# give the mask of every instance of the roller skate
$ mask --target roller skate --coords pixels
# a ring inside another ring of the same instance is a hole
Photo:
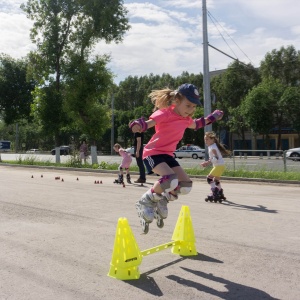
[[[218,203],[216,202],[222,203],[222,199],[219,196],[219,191],[217,187],[210,189],[212,190],[212,194],[207,196],[207,198],[205,198],[205,201],[208,202],[208,201]]]
[[[123,177],[123,175],[119,174],[118,177],[118,179],[115,179],[114,183],[119,184],[124,184]]]
[[[218,195],[220,200],[223,200],[220,202],[225,201],[226,201],[226,197],[224,196],[223,189],[221,189],[217,192],[219,192]]]
[[[126,177],[128,185],[129,184],[131,184],[131,181],[130,174],[127,174]]]
[[[140,200],[136,202],[135,206],[137,210],[138,216],[140,218],[140,222],[144,234],[147,234],[149,230],[149,224],[153,221],[154,217],[158,220],[157,223],[158,224],[162,227],[160,214],[156,212],[157,206],[158,201],[162,199],[162,196],[158,194],[154,193],[152,193],[150,189],[142,196]]]
[[[166,196],[163,196],[157,203],[156,209],[154,211],[154,217],[156,220],[157,225],[159,228],[163,228],[164,227],[164,223],[163,219],[166,219],[168,215],[168,210],[167,203],[168,205],[168,200]]]

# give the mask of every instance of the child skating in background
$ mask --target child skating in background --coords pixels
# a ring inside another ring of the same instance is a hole
[[[115,152],[120,153],[118,154],[122,157],[122,161],[119,167],[119,172],[118,179],[115,180],[115,183],[119,183],[122,184],[124,183],[123,176],[124,174],[123,169],[125,169],[126,173],[126,178],[128,183],[132,183],[131,182],[129,170],[132,160],[130,153],[126,152],[121,146],[120,144],[116,143],[113,148],[114,148]]]
[[[130,127],[133,132],[143,132],[150,128],[155,126],[155,133],[144,148],[143,155],[143,159],[149,164],[153,171],[162,177],[135,203],[144,233],[148,232],[150,223],[156,218],[158,227],[163,227],[163,219],[167,218],[168,214],[167,202],[177,199],[180,194],[188,194],[192,188],[192,182],[186,173],[175,158],[173,153],[176,149],[177,144],[182,138],[186,128],[197,130],[222,118],[224,112],[216,110],[205,118],[193,119],[192,118],[196,108],[200,103],[198,89],[192,84],[183,84],[176,90],[172,90],[168,88],[152,91],[149,96],[155,107],[154,112],[146,122],[142,117],[130,123]]]
[[[225,168],[224,160],[222,155],[226,155],[230,154],[230,151],[226,150],[222,144],[220,144],[214,132],[206,132],[204,136],[204,143],[208,146],[208,150],[209,160],[202,163],[201,162],[201,166],[205,167],[212,164],[213,168],[207,177],[207,181],[211,188],[211,194],[206,197],[205,201],[223,202],[221,201],[227,199],[224,195],[220,180],[221,176],[224,172]]]

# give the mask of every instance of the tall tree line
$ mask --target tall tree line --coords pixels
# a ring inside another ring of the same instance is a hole
[[[14,124],[18,123],[20,130],[20,143],[26,144],[26,148],[35,148],[48,149],[61,144],[76,142],[84,135],[90,142],[107,151],[110,149],[111,125],[112,113],[114,114],[114,138],[127,146],[131,145],[133,137],[127,125],[131,120],[142,116],[147,117],[152,113],[153,106],[148,97],[152,90],[167,87],[175,89],[181,84],[187,82],[195,84],[203,95],[203,74],[191,74],[187,71],[176,77],[169,74],[136,76],[130,76],[117,85],[113,83],[113,75],[107,67],[110,56],[91,56],[94,45],[100,40],[121,42],[126,31],[130,29],[126,10],[123,6],[123,1],[63,0],[30,0],[22,6],[28,17],[35,21],[31,33],[31,38],[38,49],[19,61],[4,54],[0,55],[0,139],[14,140],[15,130]],[[284,127],[291,127],[300,135],[300,93],[299,89],[300,57],[299,52],[292,46],[268,52],[259,68],[234,62],[221,74],[210,79],[213,98],[212,108],[222,109],[225,113],[224,119],[213,126],[216,131],[224,129],[231,134],[236,133],[240,137],[241,143],[245,142],[245,132],[250,130],[255,134],[263,134],[268,148],[268,134],[275,128],[280,136]],[[187,130],[181,143],[192,143],[203,146],[203,131],[196,132]],[[194,117],[203,116],[203,108],[198,107]],[[152,135],[151,129],[146,135],[146,139]],[[112,100],[114,96],[114,107],[112,111]],[[280,139],[277,148],[281,148]]]

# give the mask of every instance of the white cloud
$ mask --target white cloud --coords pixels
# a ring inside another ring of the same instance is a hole
[[[9,14],[0,12],[0,53],[5,53],[15,58],[20,58],[26,56],[29,52],[36,47],[31,43],[29,36],[29,32],[32,25],[32,22],[28,20],[24,14]]]
[[[202,2],[200,1],[182,0],[165,0],[160,4],[165,5],[170,7],[183,8],[201,8],[202,6]]]

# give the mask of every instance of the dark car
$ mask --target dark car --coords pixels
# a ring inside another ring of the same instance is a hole
[[[60,146],[60,155],[69,155],[71,151],[70,152],[70,147],[68,146]],[[51,154],[54,155],[56,154],[55,148],[51,150]]]

